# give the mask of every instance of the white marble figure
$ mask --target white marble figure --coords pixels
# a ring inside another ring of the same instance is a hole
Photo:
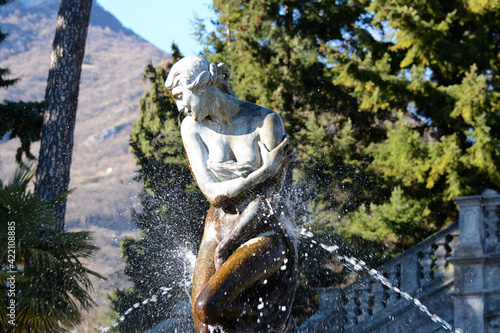
[[[171,69],[165,84],[171,92],[179,110],[186,115],[181,125],[181,134],[191,170],[201,191],[212,204],[206,220],[203,240],[201,244],[194,274],[192,299],[193,315],[197,332],[209,332],[209,325],[219,326],[226,332],[296,332],[296,326],[290,313],[294,295],[297,274],[295,244],[293,225],[284,205],[277,199],[286,165],[290,160],[292,151],[280,116],[272,110],[236,99],[229,82],[230,70],[223,64],[212,64],[203,58],[187,57],[177,62]]]

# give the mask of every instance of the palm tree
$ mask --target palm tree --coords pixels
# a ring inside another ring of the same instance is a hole
[[[95,304],[90,295],[93,287],[89,276],[93,275],[102,278],[99,274],[86,268],[80,260],[91,256],[99,249],[91,243],[91,233],[86,231],[72,232],[63,232],[58,229],[53,214],[53,205],[66,197],[68,193],[46,202],[28,188],[34,173],[25,167],[19,167],[8,184],[4,184],[0,179],[0,289],[2,301],[0,301],[0,332],[63,332],[81,322],[83,312],[91,309]],[[16,305],[13,312],[6,306],[12,302]],[[15,319],[11,318],[14,311]],[[15,257],[9,256],[15,252]]]

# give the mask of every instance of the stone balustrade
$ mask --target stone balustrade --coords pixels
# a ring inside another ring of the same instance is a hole
[[[438,232],[377,269],[390,282],[391,287],[377,279],[372,274],[365,274],[352,284],[342,288],[335,287],[319,289],[320,305],[318,312],[301,325],[299,332],[450,332],[452,327],[468,333],[483,332],[500,332],[500,195],[494,191],[489,190],[478,196],[455,198],[460,210],[459,221]]]

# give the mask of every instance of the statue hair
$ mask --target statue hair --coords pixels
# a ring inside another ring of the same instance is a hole
[[[228,81],[231,75],[230,70],[224,63],[215,64],[210,62],[203,58],[191,56],[183,58],[174,64],[171,69],[165,83],[165,87],[170,90],[178,86],[185,86],[190,90],[194,90],[211,86],[216,86],[226,93],[232,96],[235,96],[232,85]]]

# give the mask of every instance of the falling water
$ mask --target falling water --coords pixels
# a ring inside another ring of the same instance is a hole
[[[428,308],[424,305],[418,299],[413,297],[399,288],[391,284],[389,280],[376,270],[367,266],[365,262],[356,258],[342,255],[338,253],[339,247],[336,245],[326,245],[322,243],[318,243],[314,240],[312,232],[308,231],[303,227],[299,232],[300,236],[310,239],[311,243],[318,245],[328,252],[334,255],[351,269],[356,272],[366,271],[375,279],[391,290],[400,295],[405,299],[410,302],[426,315],[434,322],[439,324],[445,329],[455,333],[464,333],[459,329],[453,329],[452,325],[439,316],[430,312]],[[196,257],[192,252],[183,248],[180,252],[184,259],[184,265],[183,282],[179,283],[177,287],[184,288],[189,298],[191,281]],[[113,327],[116,327],[119,323],[124,321],[126,316],[136,309],[151,302],[156,302],[159,297],[170,297],[169,293],[174,288],[170,287],[161,287],[159,293],[147,299],[140,303],[136,303],[122,314],[119,319],[114,321],[110,327],[100,328],[99,332],[106,332]],[[297,205],[291,205],[291,198],[297,197],[294,195],[290,195],[283,198],[289,207]],[[269,216],[275,213],[272,202],[266,199],[266,202],[269,206]],[[216,332],[218,327],[210,327],[210,332]]]
[[[160,292],[158,295],[154,295],[151,297],[147,299],[142,302],[138,302],[134,304],[122,314],[118,320],[114,320],[111,326],[107,327],[103,327],[99,328],[100,333],[101,332],[108,332],[110,328],[116,327],[119,323],[124,321],[126,316],[136,309],[143,305],[145,305],[149,303],[153,303],[157,302],[158,298],[164,296],[169,297],[169,295],[166,295],[173,289],[170,287],[162,287],[160,288]]]
[[[140,307],[148,304],[157,302],[160,297],[165,297],[170,298],[171,296],[170,292],[175,288],[183,288],[187,295],[189,300],[190,296],[191,283],[193,271],[196,259],[196,256],[186,247],[181,247],[178,252],[183,259],[183,275],[182,281],[178,283],[176,287],[160,287],[158,293],[148,298],[141,302],[138,302],[134,304],[121,315],[117,320],[113,320],[112,325],[107,327],[103,327],[99,328],[99,332],[108,332],[110,329],[115,327],[125,320],[126,316],[133,312],[136,309]]]
[[[355,258],[337,254],[339,247],[335,245],[330,246],[320,243],[319,244],[322,248],[332,254],[336,255],[339,259],[345,263],[355,272],[367,271],[371,276],[396,293],[401,295],[405,299],[413,303],[418,309],[424,313],[434,322],[439,324],[444,328],[455,333],[462,333],[462,330],[453,328],[450,324],[439,316],[430,312],[428,308],[417,299],[413,297],[399,288],[391,284],[388,279],[384,277],[381,273],[374,269],[368,267],[364,261]],[[309,238],[313,237],[313,234],[305,229],[300,229],[300,235]],[[316,243],[313,239],[311,242]]]
[[[326,245],[322,243],[318,243],[312,238],[313,234],[305,229],[300,229],[300,235],[311,239],[311,242],[318,245],[325,250],[334,255],[347,265],[351,269],[356,272],[367,271],[371,276],[396,293],[401,295],[406,300],[413,303],[418,309],[424,313],[434,322],[439,324],[445,329],[455,333],[462,333],[461,329],[455,329],[446,321],[439,316],[430,312],[429,309],[418,300],[390,283],[388,279],[375,269],[368,267],[364,261],[351,257],[338,254],[339,247],[335,245]],[[108,332],[112,327],[116,327],[119,323],[124,321],[126,316],[136,309],[149,303],[157,302],[159,297],[170,297],[169,293],[174,288],[170,287],[161,287],[158,294],[151,297],[141,302],[136,303],[123,313],[117,321],[116,319],[110,327],[100,327],[99,332]],[[182,288],[189,294],[189,284],[190,278],[196,257],[189,251],[185,251],[185,258],[184,275],[185,279],[184,283],[179,283],[177,287]]]

